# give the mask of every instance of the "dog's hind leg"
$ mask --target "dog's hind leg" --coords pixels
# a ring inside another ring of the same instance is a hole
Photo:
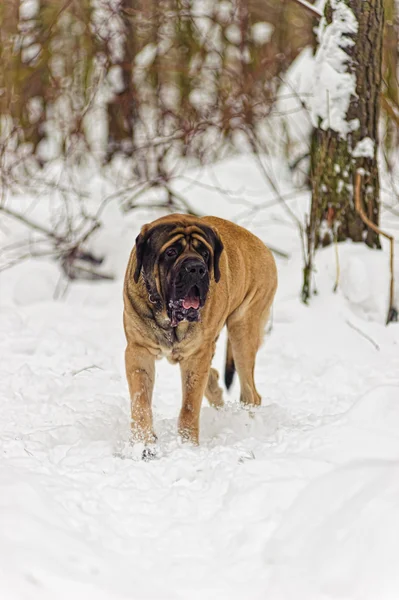
[[[211,368],[208,379],[207,386],[205,391],[205,395],[210,405],[216,408],[220,408],[224,406],[223,394],[222,390],[218,383],[219,377],[219,373],[215,368]]]
[[[239,377],[241,390],[240,401],[246,405],[261,405],[261,397],[256,388],[254,378],[255,361],[257,352],[262,342],[264,330],[269,314],[269,306],[264,300],[257,303],[252,303],[245,312],[240,310],[230,316],[227,322],[229,339],[231,343],[235,366]]]

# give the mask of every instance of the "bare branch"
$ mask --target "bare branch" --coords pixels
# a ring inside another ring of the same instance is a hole
[[[21,222],[28,227],[45,235],[59,242],[63,242],[63,238],[58,236],[52,231],[35,222],[28,218],[24,215],[5,206],[0,204],[0,211],[9,216]]]
[[[318,8],[314,6],[306,0],[292,0],[295,2],[303,8],[313,16],[318,18],[320,19],[323,15],[323,14]]]
[[[348,320],[346,320],[347,325],[357,332],[360,335],[371,343],[378,352],[380,349],[379,345],[370,337],[353,324]]]

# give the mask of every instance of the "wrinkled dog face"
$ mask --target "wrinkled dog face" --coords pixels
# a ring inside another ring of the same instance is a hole
[[[188,226],[183,224],[176,223],[172,225],[162,224],[149,229],[144,228],[136,241],[137,266],[135,276],[137,282],[142,268],[147,287],[154,297],[157,293],[166,308],[172,327],[177,326],[181,321],[186,320],[192,322],[200,320],[200,310],[205,304],[209,288],[212,270],[216,281],[220,279],[219,260],[223,247],[217,232],[210,227],[201,224]]]
[[[208,293],[210,281],[210,250],[202,243],[195,239],[190,243],[182,239],[176,242],[165,250],[162,259],[167,281],[165,297],[168,313],[172,326],[176,326],[181,320],[194,321],[199,321],[200,309],[204,306]],[[191,249],[186,247],[192,245]]]

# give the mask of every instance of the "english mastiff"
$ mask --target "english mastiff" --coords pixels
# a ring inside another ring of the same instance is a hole
[[[218,384],[219,375],[211,365],[217,339],[223,327],[227,324],[228,338],[225,375],[226,387],[230,387],[236,369],[240,380],[241,402],[246,405],[260,405],[261,398],[256,389],[254,379],[255,358],[262,340],[264,329],[277,286],[277,273],[274,259],[270,251],[261,240],[247,230],[229,221],[214,217],[196,217],[180,214],[171,214],[143,226],[129,258],[124,285],[124,326],[127,342],[125,357],[126,371],[131,400],[132,442],[141,442],[148,446],[155,442],[152,414],[152,397],[155,374],[155,360],[165,357],[171,362],[180,364],[183,395],[178,425],[178,430],[182,439],[198,445],[200,411],[203,395],[216,408],[223,406],[222,391]]]

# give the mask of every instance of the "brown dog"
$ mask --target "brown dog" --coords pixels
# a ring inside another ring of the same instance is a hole
[[[214,217],[199,218],[174,213],[143,226],[130,257],[124,282],[124,325],[127,342],[126,355],[126,371],[131,397],[132,435],[134,441],[152,444],[156,439],[153,429],[151,404],[155,372],[155,360],[165,356],[171,363],[180,363],[183,392],[183,401],[179,419],[179,432],[182,438],[197,444],[199,436],[199,417],[203,394],[214,407],[223,406],[222,391],[218,384],[218,373],[211,365],[217,339],[223,327],[227,323],[228,335],[225,380],[228,389],[237,368],[241,389],[241,402],[248,405],[259,405],[261,400],[254,383],[255,360],[277,286],[277,273],[273,255],[258,238],[245,229],[225,220]]]

